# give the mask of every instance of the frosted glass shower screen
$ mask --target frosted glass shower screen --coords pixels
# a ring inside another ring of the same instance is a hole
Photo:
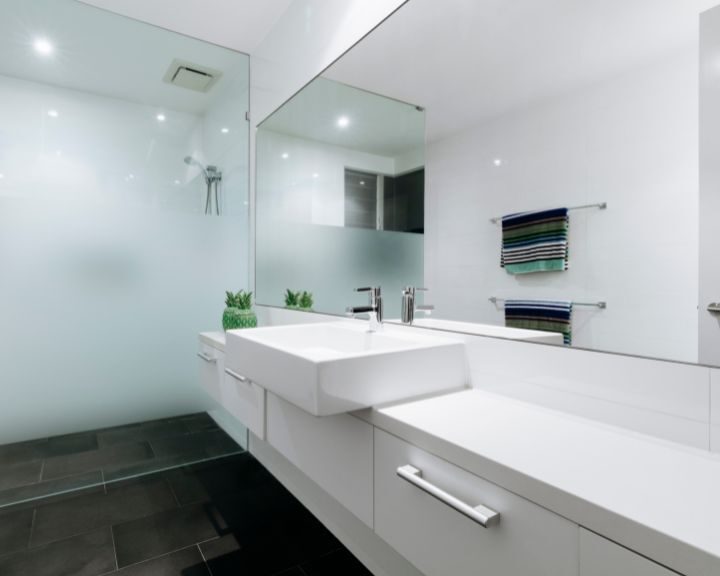
[[[0,380],[3,396],[0,421],[0,444],[214,409],[197,385],[196,353],[198,331],[221,330],[224,290],[248,288],[248,127],[244,117],[248,106],[248,57],[109,13],[72,0],[10,0],[3,4],[4,17],[0,23],[0,246]],[[217,70],[221,76],[209,92],[198,92],[164,82],[164,75],[177,57]],[[212,164],[223,174],[219,191],[220,215],[205,215],[206,189],[203,173]],[[53,54],[42,59],[31,43],[39,30],[53,47]],[[187,156],[197,159],[197,166],[183,162]]]

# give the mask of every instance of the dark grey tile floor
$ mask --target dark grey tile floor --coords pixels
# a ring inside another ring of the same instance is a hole
[[[249,453],[240,453],[199,463],[156,472],[132,479],[108,482],[80,491],[0,509],[0,575],[5,576],[98,576],[109,574],[128,576],[281,576],[372,576],[357,559],[264,468]],[[136,442],[154,442],[136,431],[127,434]],[[112,433],[102,441],[117,446],[118,434]],[[216,449],[217,434],[209,439],[210,453]],[[86,468],[87,456],[72,462],[82,462],[81,470]],[[16,447],[15,455],[24,451]]]
[[[240,449],[225,432],[221,430],[209,415],[202,413],[166,419],[0,446],[0,507],[22,501],[129,477],[185,464],[237,453]]]

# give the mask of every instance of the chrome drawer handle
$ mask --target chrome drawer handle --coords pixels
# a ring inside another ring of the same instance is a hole
[[[248,383],[249,379],[226,367],[225,372],[225,373],[232,377],[234,379],[239,381],[243,383]]]
[[[211,363],[216,363],[217,359],[203,352],[198,352],[197,355],[199,357],[206,362]]]
[[[482,505],[479,505],[474,507],[462,501],[422,478],[422,471],[410,465],[406,465],[397,468],[396,472],[399,477],[413,485],[459,512],[485,528],[497,524],[500,520],[500,513],[492,510]]]

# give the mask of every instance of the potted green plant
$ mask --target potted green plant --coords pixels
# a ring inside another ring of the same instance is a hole
[[[222,322],[225,331],[233,329],[252,328],[257,327],[257,318],[255,313],[252,309],[252,292],[241,290],[235,294],[226,290],[226,307],[223,313]]]

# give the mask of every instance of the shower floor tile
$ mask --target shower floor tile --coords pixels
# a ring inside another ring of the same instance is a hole
[[[0,573],[4,576],[103,576],[113,574],[124,576],[238,576],[322,576],[326,574],[349,576],[372,576],[359,561],[249,453],[243,453],[237,445],[228,446],[228,437],[203,415],[164,420],[164,424],[139,425],[152,435],[161,429],[183,430],[183,437],[195,448],[210,453],[230,448],[236,453],[195,464],[149,473],[132,480],[109,482],[98,472],[91,478],[100,483],[84,491],[55,495],[0,509]],[[183,443],[158,437],[138,443],[137,427],[133,424],[130,444],[120,443],[121,434],[112,432],[108,446],[101,438],[109,430],[97,431],[98,449],[48,458],[87,461],[88,453],[158,441],[170,455]],[[16,459],[20,455],[46,454],[52,439],[14,449],[0,448],[0,454]],[[59,484],[78,477],[70,477],[51,481]],[[86,441],[77,440],[76,447],[87,447]],[[153,457],[150,461],[163,462],[162,458]]]
[[[168,576],[172,575],[193,576],[211,576],[211,575],[197,545],[157,558],[136,564],[125,568],[117,572],[117,576]]]
[[[18,463],[2,467],[0,471],[0,491],[2,491],[27,485],[37,483],[40,479],[42,468],[42,461],[26,462]]]
[[[34,511],[31,509],[0,513],[0,557],[8,553],[17,551],[27,548],[32,527]]]
[[[145,478],[141,480],[128,481],[119,486],[109,485],[106,491],[98,492],[71,497],[59,502],[37,507],[31,543],[32,547],[86,532],[101,527],[122,523],[176,507],[176,500],[167,482],[161,478]]]
[[[111,532],[108,527],[97,531],[87,533],[41,547],[3,556],[0,557],[0,575],[9,576],[100,576],[116,569],[116,564]]]

